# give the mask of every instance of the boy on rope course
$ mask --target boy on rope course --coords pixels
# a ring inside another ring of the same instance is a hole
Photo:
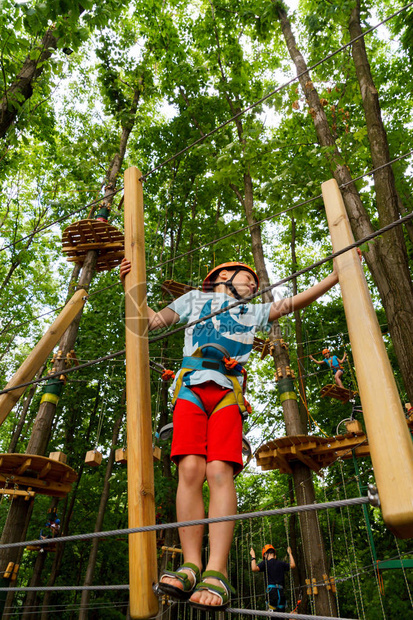
[[[341,378],[344,372],[342,365],[345,360],[348,354],[345,352],[341,360],[335,355],[331,356],[329,349],[325,348],[322,352],[324,359],[320,361],[316,360],[312,355],[309,355],[310,360],[314,362],[319,365],[327,364],[327,365],[331,370],[334,376],[334,379],[337,386],[345,390],[345,388],[341,380]]]
[[[203,484],[206,478],[210,491],[209,517],[220,517],[237,513],[237,500],[233,476],[242,470],[242,425],[246,407],[243,394],[246,381],[245,365],[252,350],[254,336],[257,330],[265,330],[269,323],[293,311],[307,306],[331,289],[339,281],[335,271],[322,281],[307,290],[287,299],[264,304],[243,303],[231,309],[227,309],[236,299],[241,301],[259,290],[258,275],[249,266],[239,262],[227,262],[212,269],[205,278],[202,289],[188,292],[157,313],[148,307],[150,330],[193,321],[217,312],[216,316],[210,317],[185,330],[184,359],[173,385],[173,435],[171,457],[178,467],[179,477],[176,501],[178,521],[196,520],[204,517]],[[180,527],[179,534],[185,562],[175,571],[163,571],[158,586],[159,590],[176,600],[187,600],[195,608],[213,611],[224,610],[230,603],[230,597],[234,590],[228,582],[227,561],[232,542],[234,521],[209,524],[210,554],[206,569],[201,578],[203,526]],[[125,258],[121,263],[120,274],[122,281],[132,266]]]
[[[286,608],[286,600],[284,592],[285,578],[285,574],[290,568],[293,569],[296,565],[290,547],[286,547],[289,558],[289,563],[281,561],[276,559],[276,553],[275,549],[272,545],[268,544],[263,547],[262,554],[263,560],[257,564],[256,561],[256,555],[253,548],[250,549],[251,561],[251,568],[253,572],[263,572],[266,591],[266,596],[267,608],[273,611],[284,612]]]

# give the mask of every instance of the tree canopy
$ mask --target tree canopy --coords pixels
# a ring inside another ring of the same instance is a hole
[[[412,212],[411,123],[413,104],[410,71],[413,10],[399,0],[284,0],[211,0],[207,2],[77,0],[0,2],[0,174],[3,190],[0,195],[0,386],[5,386],[65,303],[78,275],[61,251],[62,231],[75,221],[95,216],[101,201],[110,201],[110,224],[123,231],[123,171],[136,165],[143,174],[148,304],[156,310],[172,301],[162,285],[166,279],[198,287],[212,266],[232,259],[254,264],[251,230],[260,223],[265,266],[273,283],[329,254],[332,249],[319,185],[341,170],[348,175],[359,212],[346,205],[356,238]],[[113,461],[115,449],[126,445],[124,355],[68,375],[52,422],[47,451],[63,451],[79,477],[71,493],[56,506],[65,534],[94,531],[103,494],[106,498],[100,530],[127,528],[127,468]],[[325,510],[315,537],[324,538],[328,564],[325,572],[335,578],[340,616],[368,619],[408,617],[412,607],[412,569],[377,571],[377,560],[411,559],[410,541],[397,541],[386,529],[377,507]],[[302,335],[297,337],[297,316],[280,320],[310,434],[331,436],[343,431],[342,421],[352,415],[351,405],[319,397],[320,388],[331,381],[329,370],[311,363],[310,354],[319,359],[325,345],[340,356],[347,351],[346,384],[357,392],[357,380],[339,287],[301,313]],[[409,221],[388,241],[388,232],[363,246],[365,274],[403,405],[412,400],[410,310],[409,290],[413,263],[413,222]],[[79,364],[124,349],[124,300],[117,269],[94,274],[74,347]],[[280,547],[280,557],[293,542],[304,565],[300,526],[295,518],[274,517],[237,523],[229,567],[238,593],[233,607],[265,609],[263,583],[250,572],[249,546],[259,550],[269,539]],[[177,372],[182,356],[182,333],[150,344],[153,442],[162,448],[161,460],[154,463],[158,522],[175,521],[174,500],[178,474],[169,459],[170,442],[157,439],[160,428],[171,420],[168,387],[160,378],[156,363]],[[285,435],[282,404],[274,379],[274,359],[253,354],[248,365],[248,397],[254,408],[244,428],[254,450],[267,441]],[[89,615],[81,616],[79,592],[15,594],[12,614],[30,614],[29,604],[44,617],[127,618],[128,592],[95,591],[86,602]],[[17,585],[83,585],[92,543],[65,544],[61,558],[23,551]],[[236,480],[240,513],[296,504],[289,476],[276,471],[262,472],[252,460]],[[360,495],[374,478],[370,459],[338,461],[314,480],[317,502]],[[1,452],[25,452],[43,392],[29,387],[0,429]],[[92,572],[91,584],[127,584],[127,537],[101,540]],[[291,575],[289,586],[290,609],[317,613],[316,595],[306,595],[305,575]],[[51,497],[37,495],[25,539],[37,539],[51,507]],[[361,29],[372,83],[364,89],[352,33],[357,24]],[[298,278],[296,285],[300,292],[332,271],[329,263]],[[84,463],[85,452],[95,449],[103,454],[102,466],[90,469]],[[159,565],[177,566],[177,560],[159,546]],[[372,174],[380,155],[393,178]],[[11,504],[1,495],[0,520],[4,526]],[[292,281],[274,290],[276,298],[293,294]],[[376,116],[371,120],[365,91],[374,92]],[[296,78],[301,54],[312,76]],[[177,532],[167,531],[165,546],[178,545]],[[42,371],[45,376],[55,363],[50,358]],[[375,139],[378,118],[385,132]],[[290,26],[295,38],[294,46],[285,33]]]

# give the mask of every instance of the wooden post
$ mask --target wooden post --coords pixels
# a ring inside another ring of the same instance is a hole
[[[349,334],[359,387],[360,395],[371,455],[384,521],[391,531],[400,538],[408,538],[413,536],[413,445],[401,404],[393,374],[383,341],[381,332],[369,293],[361,264],[357,253],[354,249],[338,257],[336,261]],[[322,190],[334,252],[354,242],[341,194],[335,179],[322,183]]]
[[[131,263],[131,270],[125,279],[126,372],[128,471],[128,503],[129,527],[139,527],[155,524],[154,478],[153,469],[150,387],[149,365],[148,322],[146,299],[146,274],[143,206],[143,189],[140,181],[141,173],[135,166],[125,170],[124,181],[125,256]],[[130,618],[150,618],[158,613],[158,601],[152,589],[153,583],[157,581],[156,532],[129,534]]]
[[[50,327],[8,383],[5,389],[30,381],[44,363],[51,352],[83,306],[87,296],[86,290],[80,288],[68,302]],[[0,423],[1,425],[26,388],[24,387],[0,395]]]

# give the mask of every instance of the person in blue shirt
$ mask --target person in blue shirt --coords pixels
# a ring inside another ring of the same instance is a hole
[[[311,354],[309,357],[312,361],[319,365],[325,364],[329,367],[333,374],[336,385],[341,388],[345,389],[341,379],[344,373],[342,365],[345,360],[348,354],[345,352],[341,360],[335,355],[331,356],[329,349],[325,348],[322,352],[324,359],[320,361],[316,360]]]
[[[198,520],[204,517],[203,485],[206,479],[209,489],[209,517],[232,515],[237,512],[237,500],[233,475],[242,469],[242,416],[245,410],[243,391],[245,375],[244,367],[252,350],[255,333],[281,317],[309,305],[338,283],[338,277],[335,270],[327,277],[307,290],[292,297],[264,304],[241,302],[259,290],[259,279],[254,270],[246,264],[234,261],[216,266],[206,276],[202,289],[188,292],[157,313],[148,307],[149,330],[167,327],[177,323],[189,323],[200,318],[204,320],[185,329],[184,360],[174,382],[173,434],[171,456],[178,467],[179,478],[176,501],[178,521]],[[175,571],[164,571],[160,578],[157,588],[175,600],[186,600],[197,609],[219,611],[228,607],[233,589],[228,582],[227,561],[232,542],[234,521],[225,521],[210,524],[209,533],[210,551],[205,572],[201,575],[203,533],[203,525],[178,528],[185,562]],[[132,265],[125,259],[121,262],[120,275],[122,282],[130,271]],[[232,308],[238,299],[241,303]]]

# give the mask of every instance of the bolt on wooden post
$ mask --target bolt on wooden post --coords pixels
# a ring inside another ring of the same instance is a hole
[[[155,524],[154,478],[153,467],[148,333],[148,317],[146,301],[146,274],[143,206],[143,192],[140,172],[135,166],[125,170],[124,184],[125,257],[131,262],[131,270],[125,279],[126,374],[128,474],[128,515],[130,528]],[[156,532],[129,534],[130,618],[150,618],[158,613],[158,601],[152,589],[153,582],[157,582]]]
[[[360,394],[362,407],[383,517],[388,528],[397,536],[401,538],[413,537],[413,446],[389,360],[362,268],[356,249],[353,249],[336,258],[339,279]],[[335,180],[332,179],[322,184],[322,191],[334,253],[355,242],[353,237],[341,193]]]

